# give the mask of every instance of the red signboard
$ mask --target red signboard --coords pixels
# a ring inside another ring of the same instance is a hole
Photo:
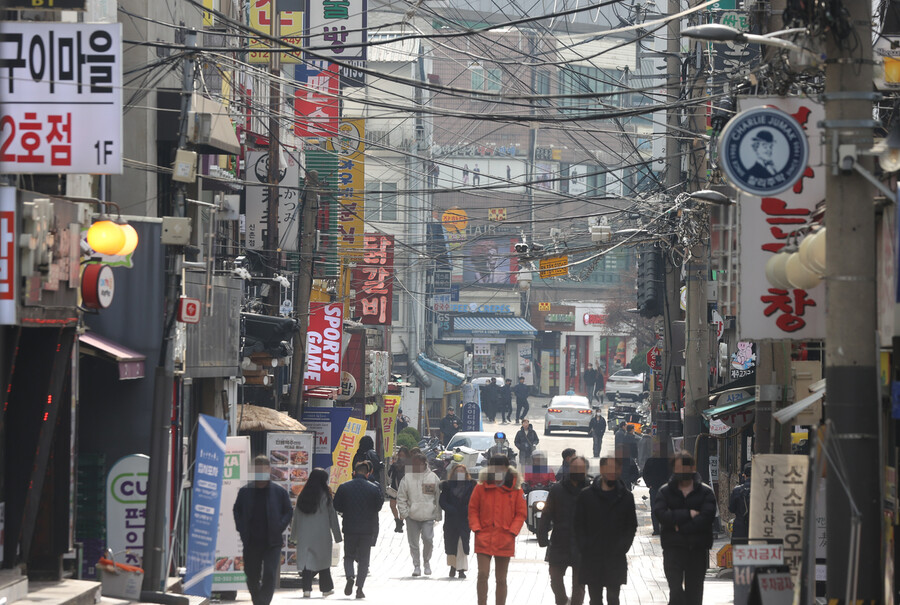
[[[361,323],[368,325],[387,325],[391,324],[393,274],[394,238],[390,235],[368,235],[364,237],[363,257],[354,270],[352,278],[352,288],[356,293],[354,315],[361,318]]]
[[[343,319],[343,306],[339,303],[310,303],[309,314],[309,325],[307,333],[307,361],[303,384],[304,390],[317,387],[332,387],[339,388],[341,384],[341,370]]]
[[[660,367],[659,360],[660,350],[656,347],[652,347],[648,352],[646,358],[647,363],[649,367],[653,370],[657,370],[661,369]]]
[[[295,134],[300,137],[315,138],[325,138],[334,137],[338,135],[339,97],[339,82],[338,65],[330,64],[329,69],[309,78],[306,86],[298,89],[295,95],[294,106],[296,119]]]

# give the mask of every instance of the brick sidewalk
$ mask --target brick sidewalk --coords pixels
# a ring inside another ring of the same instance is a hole
[[[411,578],[412,568],[405,534],[395,533],[393,519],[386,503],[380,517],[381,529],[377,545],[373,550],[370,575],[365,587],[367,603],[374,605],[394,605],[398,603],[418,603],[436,598],[435,605],[459,605],[476,603],[474,557],[470,557],[471,569],[466,580],[450,579],[443,550],[442,526],[436,525],[434,551],[431,563],[434,574],[430,577]],[[622,604],[627,605],[661,605],[667,603],[668,590],[663,573],[661,548],[657,537],[652,536],[648,503],[641,498],[647,494],[646,488],[638,487],[635,491],[639,525],[638,534],[628,555],[629,563],[628,583],[622,589]],[[511,561],[508,580],[509,592],[507,603],[511,605],[552,605],[554,601],[550,588],[547,565],[544,561],[544,549],[539,547],[535,537],[524,527],[517,541],[516,557]],[[711,570],[706,582],[704,605],[725,605],[734,601],[731,581],[716,580]],[[294,604],[303,597],[298,587],[278,589],[273,601],[275,605]],[[356,600],[343,595],[344,579],[343,570],[341,566],[332,570],[337,591],[329,600],[343,601]],[[246,591],[238,593],[238,600],[249,602],[249,595]],[[321,600],[321,594],[314,589],[313,599]],[[494,604],[492,588],[488,602]]]

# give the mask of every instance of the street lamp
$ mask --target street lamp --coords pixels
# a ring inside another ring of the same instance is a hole
[[[715,190],[700,190],[689,194],[689,197],[694,200],[710,205],[723,206],[735,205],[735,201],[731,198]]]
[[[721,24],[704,24],[683,29],[681,35],[688,38],[712,42],[756,43],[761,45],[777,47],[806,54],[818,63],[822,62],[821,56],[795,43],[776,37],[781,35],[805,32],[806,28],[793,28],[763,35],[746,33],[729,26]]]

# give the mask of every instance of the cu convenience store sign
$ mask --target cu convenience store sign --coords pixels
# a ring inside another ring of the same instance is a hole
[[[61,173],[122,174],[122,63],[121,24],[31,23],[19,22],[0,22],[0,173]]]

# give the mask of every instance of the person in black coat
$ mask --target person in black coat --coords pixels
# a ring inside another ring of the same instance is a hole
[[[742,475],[742,482],[735,487],[730,494],[729,503],[729,511],[735,515],[733,523],[732,538],[747,538],[749,534],[750,494],[751,472],[751,463],[747,463],[744,468]]]
[[[235,525],[243,543],[244,570],[253,605],[269,605],[273,596],[276,582],[280,569],[282,534],[290,523],[293,515],[293,509],[287,491],[270,480],[270,466],[268,458],[263,454],[254,459],[252,481],[239,490],[233,508]]]
[[[525,383],[524,377],[520,376],[516,385],[511,389],[516,398],[516,421],[518,422],[526,418],[530,405],[529,407],[528,397],[530,389]]]
[[[370,464],[361,462],[353,468],[355,472],[353,479],[340,485],[335,494],[333,502],[335,510],[342,514],[342,529],[344,537],[344,567],[347,580],[344,593],[349,596],[352,592],[355,580],[357,588],[357,599],[364,598],[363,587],[367,576],[373,539],[378,526],[378,513],[383,505],[384,499],[378,486],[367,479]],[[354,569],[354,561],[358,564],[358,576]]]
[[[440,431],[442,435],[443,444],[447,445],[456,433],[459,432],[461,425],[461,421],[455,412],[455,404],[450,404],[447,409],[447,413],[440,423]]]
[[[515,436],[514,443],[519,452],[519,458],[520,464],[531,464],[531,456],[539,442],[539,437],[527,419],[523,419],[521,428]]]
[[[659,489],[668,482],[671,476],[670,462],[668,458],[660,456],[652,456],[645,461],[642,471],[644,482],[649,489],[649,499],[651,510],[651,518],[653,529],[653,535],[659,535],[659,521],[652,509],[656,499]]]
[[[445,551],[450,568],[449,577],[456,577],[457,573],[460,579],[465,579],[468,568],[468,556],[470,552],[470,537],[471,533],[468,518],[469,502],[476,483],[470,476],[464,465],[458,463],[450,471],[448,480],[442,482],[439,500],[439,505],[445,512],[443,527]]]
[[[589,362],[589,364],[583,374],[583,380],[585,387],[586,394],[590,403],[592,403],[595,390],[595,385],[597,377],[597,372]]]
[[[537,535],[539,545],[547,548],[545,560],[549,563],[550,584],[555,598],[556,605],[582,605],[584,598],[584,585],[579,579],[579,556],[573,523],[576,500],[579,494],[587,486],[588,461],[582,456],[576,456],[569,462],[569,471],[565,479],[551,487],[539,522]],[[568,600],[563,580],[567,566],[572,568],[572,592],[571,601]]]
[[[375,448],[374,440],[369,436],[365,434],[360,440],[358,449],[353,458],[352,463],[354,470],[359,462],[367,461],[372,465],[371,474],[371,479],[378,484],[380,488],[385,485],[384,478],[384,471],[385,465]]]
[[[631,547],[637,530],[636,510],[633,496],[619,478],[621,472],[619,459],[605,457],[600,460],[600,474],[589,487],[581,491],[576,501],[574,516],[574,530],[581,559],[580,577],[588,586],[591,605],[602,605],[602,591],[606,589],[608,605],[618,605],[621,586],[627,582],[627,554]]]
[[[675,452],[672,461],[672,479],[660,489],[652,508],[660,523],[664,570],[670,589],[669,605],[701,605],[703,600],[703,584],[709,561],[709,552],[713,543],[713,523],[715,519],[717,507],[713,490],[701,482],[693,456],[685,451]]]
[[[504,382],[503,386],[499,387],[499,406],[501,417],[501,424],[508,424],[512,422],[512,393],[510,381],[504,375],[502,378]]]
[[[608,424],[602,415],[602,411],[598,408],[596,411],[589,424],[589,433],[593,439],[593,457],[597,458],[600,456],[602,445],[602,441]]]

